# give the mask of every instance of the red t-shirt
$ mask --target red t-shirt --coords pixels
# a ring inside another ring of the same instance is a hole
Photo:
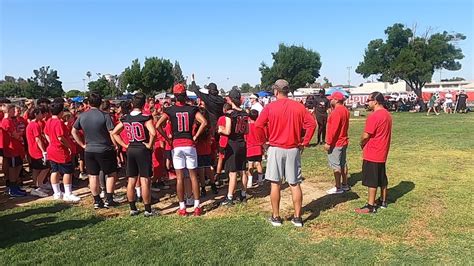
[[[386,162],[390,146],[391,136],[392,123],[392,119],[390,113],[385,109],[379,109],[368,116],[365,127],[364,131],[368,133],[371,136],[366,144],[363,149],[363,159],[369,161],[373,162],[382,163]]]
[[[170,122],[168,121],[164,128],[164,130],[166,134],[168,137],[168,138],[172,139],[172,127]],[[165,143],[165,150],[170,151],[173,149],[172,145],[170,145],[166,140]]]
[[[4,113],[0,110],[0,149],[3,149],[4,145],[4,141],[3,134],[4,136],[3,127],[1,125],[4,117]]]
[[[263,153],[262,144],[258,141],[257,137],[257,133],[255,127],[255,121],[253,121],[249,120],[249,132],[246,136],[247,150],[247,157],[258,156],[262,155]]]
[[[71,161],[71,156],[67,148],[59,141],[59,137],[67,138],[66,134],[67,128],[65,124],[60,119],[56,118],[50,118],[46,123],[45,130],[45,134],[49,137],[50,143],[47,149],[47,159],[59,163],[66,163]]]
[[[17,129],[19,133],[23,136],[25,136],[26,132],[26,128],[28,123],[27,120],[22,117],[17,117]]]
[[[43,147],[47,147],[47,142],[42,133],[42,129],[40,124],[36,121],[31,121],[28,125],[26,129],[26,135],[28,146],[28,152],[30,156],[34,159],[41,159],[42,157],[42,152],[37,143],[36,142],[36,137],[38,137],[41,141],[43,143]]]
[[[348,134],[349,120],[350,114],[346,107],[342,105],[337,105],[332,111],[329,116],[327,121],[326,134],[326,143],[333,147],[342,147],[348,145],[349,141]]]
[[[226,135],[220,135],[219,142],[219,147],[224,148],[227,146],[228,142],[228,136]],[[224,127],[225,129],[226,123],[226,116],[224,115],[220,117],[219,118],[217,124],[218,127]]]
[[[268,138],[270,146],[273,146],[287,149],[296,148],[300,143],[302,132],[301,134],[302,129],[305,130],[305,134],[303,138],[303,145],[307,146],[314,134],[316,123],[313,115],[307,111],[303,104],[287,98],[279,99],[265,106],[255,123],[255,127],[257,128],[257,136],[260,142],[263,143],[265,139],[265,127],[268,127]]]
[[[12,137],[12,134],[17,133],[19,134],[24,133],[24,124],[20,122],[15,118],[6,118],[2,120],[2,127],[4,131],[4,156],[7,157],[19,157],[17,156],[24,157],[25,153],[23,142],[23,138],[19,139]]]

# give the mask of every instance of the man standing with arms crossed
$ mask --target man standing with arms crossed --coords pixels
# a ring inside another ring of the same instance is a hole
[[[364,214],[376,213],[377,205],[375,199],[378,186],[381,188],[381,196],[377,207],[387,208],[387,188],[388,182],[386,172],[386,162],[390,146],[391,139],[392,119],[390,114],[383,106],[385,99],[382,93],[378,92],[372,92],[367,99],[369,110],[373,110],[373,113],[368,116],[363,134],[362,133],[360,145],[363,150],[362,184],[368,187],[368,201],[366,205],[355,210],[357,213]]]
[[[75,140],[85,151],[85,165],[87,173],[89,176],[89,184],[92,196],[94,197],[94,209],[107,208],[117,205],[113,200],[113,196],[116,177],[117,163],[115,146],[113,140],[112,133],[114,125],[109,115],[99,110],[103,98],[98,94],[92,92],[89,98],[90,110],[82,113],[73,125],[72,134]],[[106,200],[105,205],[100,196],[99,174],[101,170],[107,175],[106,186]],[[79,130],[83,130],[85,138],[85,143],[79,134]]]
[[[313,105],[314,107],[314,114],[315,114],[318,127],[317,134],[317,145],[319,144],[323,144],[326,138],[326,128],[328,117],[328,110],[330,110],[330,103],[328,99],[326,98],[325,93],[325,89],[323,88],[319,90],[319,95],[315,97]]]
[[[302,203],[302,191],[300,185],[302,180],[301,169],[301,153],[306,145],[308,146],[316,127],[316,123],[314,117],[306,109],[303,105],[288,98],[290,87],[288,82],[283,79],[279,79],[273,84],[272,88],[277,100],[265,106],[261,114],[255,123],[255,127],[258,132],[258,138],[262,144],[265,140],[265,128],[268,128],[269,140],[268,158],[267,162],[266,179],[271,182],[271,194],[272,216],[269,220],[273,226],[281,226],[282,222],[279,211],[280,199],[280,187],[284,177],[290,185],[295,212],[292,221],[294,225],[299,227],[303,226],[301,215]],[[302,128],[306,132],[303,139],[301,135]]]

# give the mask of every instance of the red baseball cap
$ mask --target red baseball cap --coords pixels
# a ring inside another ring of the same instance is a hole
[[[179,84],[174,85],[173,90],[173,94],[181,94],[186,93],[186,89],[184,85],[180,83],[177,83]]]
[[[330,100],[344,101],[345,100],[345,96],[343,95],[344,94],[338,91],[336,91],[332,93],[328,98]]]

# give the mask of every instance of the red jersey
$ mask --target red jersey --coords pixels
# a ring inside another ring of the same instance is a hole
[[[47,159],[53,161],[57,163],[66,163],[71,161],[71,156],[67,148],[60,141],[58,137],[67,138],[67,128],[65,124],[60,119],[56,118],[50,118],[46,123],[45,130],[45,134],[49,137],[50,143],[47,149]]]
[[[301,136],[301,130],[304,129],[305,133],[302,144],[308,146],[316,127],[316,123],[313,115],[307,111],[303,104],[287,98],[282,99],[279,99],[265,106],[260,115],[255,123],[258,132],[257,135],[260,142],[263,143],[265,138],[265,127],[268,127],[268,138],[270,146],[278,147],[287,149],[296,148],[300,144]]]
[[[349,120],[350,114],[346,107],[342,105],[337,105],[334,109],[330,114],[327,121],[326,132],[326,143],[333,147],[342,147],[348,145],[349,141],[348,134]]]
[[[247,150],[247,157],[259,156],[263,154],[263,150],[262,145],[258,140],[257,137],[257,133],[255,127],[255,121],[249,120],[249,132],[246,136]]]
[[[366,144],[363,149],[363,159],[369,161],[373,162],[382,163],[386,162],[390,146],[391,136],[392,123],[392,119],[390,113],[385,109],[379,109],[368,116],[365,127],[364,131],[366,132],[371,136]]]
[[[16,134],[20,135],[23,131],[23,134],[25,129],[23,123],[19,122],[17,118],[6,118],[2,120],[2,127],[4,131],[4,137],[3,135],[4,145],[4,156],[7,157],[19,157],[17,156],[24,157],[25,153],[22,135],[18,138],[14,138],[12,134]]]
[[[4,140],[3,136],[4,134],[3,130],[2,123],[4,116],[4,114],[1,110],[0,112],[0,149],[3,149],[4,145]]]
[[[220,135],[219,142],[219,147],[224,148],[227,146],[228,142],[228,136],[224,135]],[[224,127],[225,129],[226,123],[226,116],[224,115],[220,117],[219,118],[217,124],[218,127]]]
[[[172,139],[172,127],[170,121],[168,121],[164,129],[165,132],[168,137],[168,138]],[[171,145],[166,141],[165,142],[165,150],[169,151],[173,149],[173,146]]]
[[[37,136],[39,138],[43,145],[43,147],[47,147],[47,141],[42,133],[43,131],[40,124],[36,121],[31,121],[28,125],[26,129],[26,135],[28,146],[28,152],[31,158],[36,159],[40,159],[43,157],[42,152],[37,143],[36,140]]]
[[[196,115],[199,111],[198,107],[189,105],[185,105],[178,103],[166,109],[163,115],[166,115],[171,123],[172,132],[173,138],[173,147],[182,147],[193,146],[195,145],[193,137],[192,131]]]

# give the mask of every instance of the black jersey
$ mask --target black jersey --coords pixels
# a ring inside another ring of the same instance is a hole
[[[235,109],[230,112],[226,113],[226,116],[230,118],[231,120],[231,131],[229,136],[229,140],[232,141],[239,141],[244,142],[245,140],[244,136],[249,133],[248,132],[248,121],[249,117],[247,113],[243,111],[235,110]]]
[[[144,144],[145,143],[149,142],[150,138],[149,132],[145,125],[146,122],[151,119],[151,115],[145,115],[141,113],[136,113],[132,112],[126,115],[121,118],[121,121],[124,126],[129,143],[129,147],[146,148]]]
[[[180,139],[188,139],[192,140],[193,136],[192,132],[196,114],[199,110],[197,106],[183,105],[175,105],[166,109],[165,112],[168,116],[171,122],[172,128],[172,132],[173,140]]]
[[[317,116],[327,116],[327,111],[330,107],[330,102],[325,96],[321,96],[317,95],[313,101],[313,105]]]

